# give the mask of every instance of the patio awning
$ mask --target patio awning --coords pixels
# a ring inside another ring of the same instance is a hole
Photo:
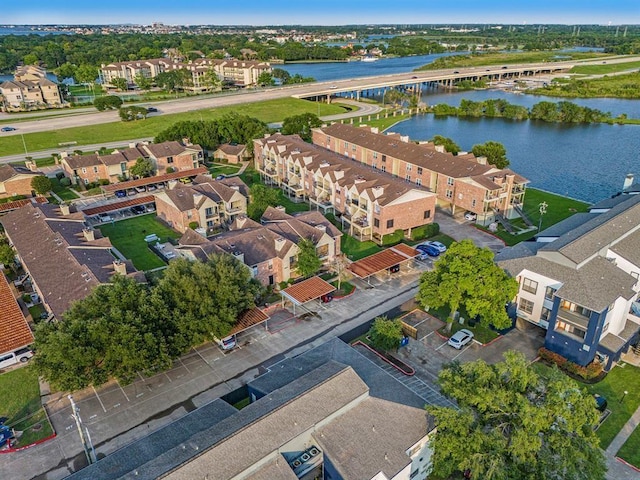
[[[412,247],[402,243],[395,246],[364,258],[349,265],[348,269],[358,277],[364,279],[370,276],[390,268],[394,266],[413,259],[419,255],[418,251]]]
[[[283,298],[290,300],[295,305],[303,305],[303,304],[319,298],[336,290],[336,287],[323,280],[319,277],[315,276],[286,288],[280,292]]]

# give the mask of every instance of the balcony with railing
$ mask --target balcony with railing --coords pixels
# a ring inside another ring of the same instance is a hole
[[[577,312],[561,308],[557,312],[557,319],[577,326],[587,330],[590,318]]]

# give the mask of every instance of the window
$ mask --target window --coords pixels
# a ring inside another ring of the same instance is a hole
[[[89,181],[86,177],[84,180],[85,185],[89,184]]]
[[[430,218],[431,211],[429,210],[428,210],[424,211],[424,213],[423,218],[426,219]]]
[[[557,290],[551,287],[546,287],[545,294],[545,299],[549,300],[553,300],[554,295],[556,291]]]
[[[87,172],[86,168],[82,168],[82,173],[86,174]]]
[[[94,173],[98,173],[98,168],[99,167],[95,166],[93,168]]]
[[[452,190],[447,189],[445,193],[446,198],[451,199],[453,195],[453,194]]]
[[[526,299],[522,298],[521,298],[519,302],[519,310],[520,310],[525,313],[530,314],[532,313],[533,309],[534,303]]]
[[[410,172],[412,169],[412,165],[410,164],[406,164],[406,171]]]
[[[418,175],[422,175],[423,173],[423,168],[421,167],[417,167],[417,173]]]
[[[209,217],[213,216],[213,209],[212,207],[208,207],[205,209],[205,213],[206,217]]]
[[[377,164],[378,163],[374,162],[372,164],[373,169],[377,169]]]
[[[172,164],[174,161],[172,156],[168,157],[167,158],[167,162],[168,164]]]
[[[475,207],[476,207],[476,200],[474,199],[472,199],[472,204],[471,202],[472,208]]]
[[[452,177],[448,177],[447,180],[447,185],[452,186],[454,185],[454,179]]]
[[[416,184],[420,186],[422,183],[421,179],[420,178],[416,178]]]
[[[387,221],[387,228],[393,228],[394,224],[394,220],[392,219],[388,220]]]
[[[567,333],[571,335],[575,336],[581,339],[584,339],[586,335],[586,331],[576,326],[566,322],[562,321],[558,321],[555,330],[563,333]]]
[[[522,290],[534,294],[536,294],[538,283],[538,282],[532,280],[527,278],[523,278]]]
[[[386,155],[382,155],[381,161],[383,162],[381,163],[385,163],[386,161]]]
[[[545,307],[542,307],[541,316],[541,320],[546,321],[548,321],[551,313],[551,312],[552,311]]]
[[[382,172],[386,172],[386,166],[384,165],[383,164],[381,168]]]
[[[377,159],[378,157],[378,152],[375,152],[374,150],[373,155],[373,159]]]
[[[344,148],[347,149],[349,148],[349,143],[345,141],[344,144]]]
[[[410,174],[406,174],[405,179],[406,181],[410,182],[411,180],[411,176]]]
[[[352,146],[352,151],[355,152],[357,147],[356,146],[354,143]]]
[[[380,222],[378,218],[374,218],[373,223],[375,228],[379,228],[380,224]]]

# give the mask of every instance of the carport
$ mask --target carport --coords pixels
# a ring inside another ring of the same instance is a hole
[[[348,268],[354,275],[361,279],[366,281],[370,286],[370,277],[385,270],[391,271],[397,267],[399,269],[402,264],[415,259],[420,254],[417,250],[405,244],[402,243],[352,263]]]
[[[142,205],[155,202],[155,198],[152,194],[147,196],[131,199],[111,203],[105,204],[99,206],[81,210],[85,216],[92,216],[104,213],[107,213],[133,207],[131,206]]]
[[[255,307],[247,310],[241,313],[236,324],[225,338],[233,337],[235,338],[239,334],[253,327],[264,323],[265,329],[268,332],[268,320],[270,317],[263,311],[259,308]]]
[[[103,192],[108,195],[120,190],[126,190],[137,187],[145,187],[149,185],[163,183],[163,184],[172,180],[178,180],[182,178],[195,178],[197,175],[209,173],[207,167],[198,167],[198,168],[180,171],[132,180],[101,186]]]
[[[280,292],[284,304],[285,300],[289,300],[293,305],[293,313],[295,313],[296,306],[302,307],[309,312],[303,304],[316,300],[336,290],[336,287],[330,284],[319,277],[315,276],[286,288]]]

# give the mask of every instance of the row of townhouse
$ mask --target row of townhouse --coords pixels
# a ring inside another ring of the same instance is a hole
[[[47,78],[46,70],[34,65],[21,67],[14,73],[14,79],[0,83],[0,103],[1,109],[8,112],[26,110],[34,108],[54,108],[63,106],[63,100],[57,84]]]
[[[111,154],[105,155],[97,154],[68,156],[64,151],[62,154],[61,165],[65,174],[75,184],[82,183],[86,184],[102,180],[106,180],[111,183],[120,181],[131,177],[130,170],[139,158],[151,159],[157,176],[162,175],[169,169],[173,171],[182,171],[195,169],[204,160],[204,153],[201,146],[192,144],[185,138],[182,143],[175,141],[168,141],[157,144],[147,143],[130,144],[128,149],[114,150]]]
[[[216,236],[209,240],[189,229],[181,238],[177,249],[184,258],[205,260],[210,254],[223,253],[233,255],[250,268],[253,276],[265,285],[270,286],[285,282],[297,275],[298,244],[302,238],[311,240],[316,248],[316,252],[324,264],[331,264],[340,253],[340,241],[342,233],[334,226],[318,211],[303,212],[294,216],[287,214],[282,207],[268,207],[259,224],[244,215],[236,216],[228,231]]]
[[[497,263],[519,281],[519,290],[515,300],[517,317],[546,329],[545,347],[584,367],[597,359],[607,370],[625,353],[640,342],[640,304],[638,300],[640,269],[640,195],[625,194],[593,205],[588,213],[579,213],[539,233],[534,242],[525,242],[502,251],[496,257]]]
[[[323,148],[306,143],[296,135],[287,136],[275,134],[254,141],[255,165],[266,183],[279,186],[292,197],[310,202],[325,213],[334,212],[349,228],[349,233],[357,238],[381,241],[383,236],[401,229],[409,237],[412,229],[433,222],[437,196],[418,185],[395,178],[389,173],[374,170]]]
[[[379,171],[386,172],[398,178],[419,186],[425,187],[437,195],[437,203],[453,215],[462,214],[466,211],[475,213],[479,224],[487,225],[501,218],[512,219],[521,216],[527,180],[509,169],[499,169],[487,164],[485,157],[477,158],[472,154],[455,155],[441,151],[431,144],[417,144],[409,141],[408,137],[395,134],[379,134],[376,128],[356,127],[345,124],[336,123],[330,126],[314,129],[312,135],[314,144],[345,156]]]
[[[213,72],[221,82],[243,87],[256,85],[260,75],[265,72],[271,73],[271,66],[268,62],[228,59],[214,59],[200,58],[186,63],[164,58],[140,60],[102,64],[100,71],[100,78],[103,85],[108,88],[113,87],[113,80],[117,78],[124,78],[129,85],[136,85],[136,77],[142,77],[154,79],[161,73],[179,70],[190,72],[191,76],[190,86],[184,88],[195,91],[205,91],[213,88],[209,77]]]
[[[0,217],[0,221],[21,265],[29,276],[34,290],[38,295],[48,313],[60,318],[73,302],[85,298],[97,285],[108,283],[114,274],[130,275],[137,279],[144,281],[131,262],[117,260],[112,253],[112,245],[109,239],[102,236],[99,230],[86,227],[83,214],[79,212],[72,212],[68,206],[57,206],[50,204],[34,204],[30,203]]]
[[[210,235],[232,222],[238,215],[246,215],[249,189],[239,177],[231,177],[217,180],[205,175],[199,175],[194,178],[192,185],[185,185],[179,182],[169,182],[169,188],[154,194],[157,216],[171,227],[183,234],[195,224],[204,230],[205,235]]]

